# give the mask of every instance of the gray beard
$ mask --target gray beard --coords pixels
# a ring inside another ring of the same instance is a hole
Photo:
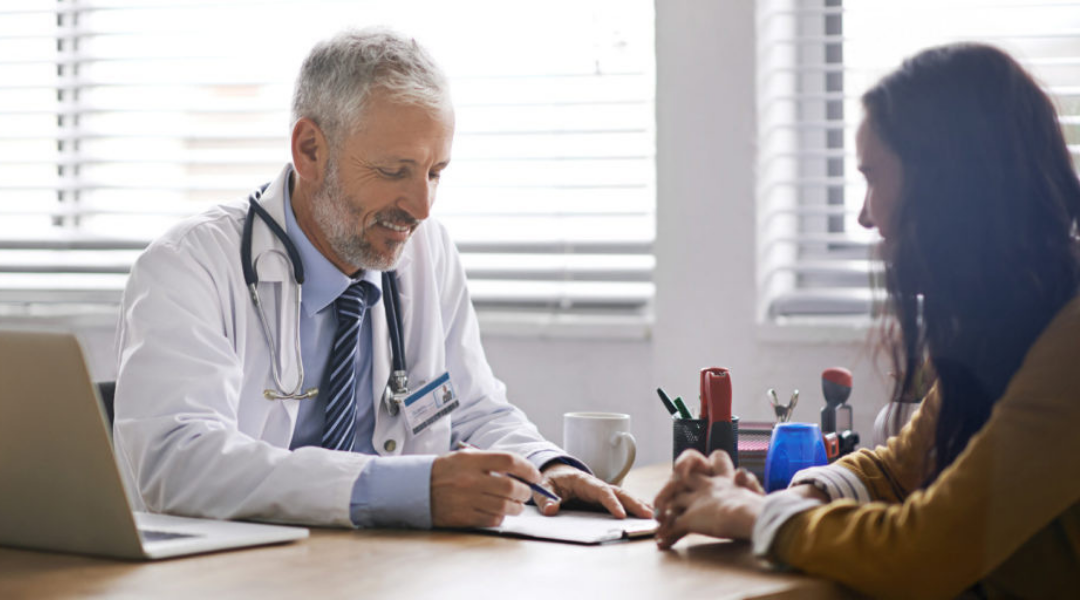
[[[392,248],[389,256],[380,253],[366,238],[366,227],[358,235],[352,225],[362,223],[362,209],[342,192],[335,160],[330,159],[327,165],[327,172],[321,187],[313,196],[313,216],[316,223],[326,238],[330,247],[341,261],[363,270],[387,271],[393,269],[401,254],[404,244],[399,244]]]

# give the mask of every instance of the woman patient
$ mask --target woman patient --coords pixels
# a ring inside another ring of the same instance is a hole
[[[982,597],[1074,597],[1080,589],[1080,270],[1076,245],[1080,187],[1052,102],[1012,57],[990,46],[963,44],[923,50],[863,95],[865,117],[856,136],[857,157],[868,188],[859,223],[880,231],[888,295],[897,326],[886,329],[884,342],[896,362],[894,400],[913,395],[920,373],[933,373],[937,379],[912,420],[884,447],[856,452],[828,466],[800,472],[787,490],[765,496],[751,474],[733,469],[727,454],[683,453],[670,480],[656,498],[660,548],[669,548],[689,532],[752,541],[754,552],[776,563],[834,580],[875,597],[921,598],[952,597],[969,590]]]

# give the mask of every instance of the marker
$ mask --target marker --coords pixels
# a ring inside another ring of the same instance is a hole
[[[701,370],[701,387],[700,391],[703,409],[707,415],[703,417],[709,421],[710,427],[715,423],[722,422],[732,422],[732,386],[730,374],[727,369],[719,367],[710,367]]]
[[[508,473],[501,473],[504,475],[527,485],[535,492],[540,494],[550,499],[555,502],[561,502],[561,498],[538,484],[532,483],[516,475]],[[465,448],[477,450],[482,450],[474,445],[460,440],[455,448],[459,450]]]
[[[679,414],[681,419],[692,419],[692,416],[682,399],[680,395],[674,399],[673,403],[675,406]]]
[[[727,369],[719,367],[709,367],[701,370],[700,375],[702,404],[707,410],[707,446],[708,453],[718,450],[723,450],[729,455],[734,466],[738,467],[737,433],[732,414],[732,385],[730,373]]]
[[[663,389],[658,387],[657,392],[665,408],[673,418],[676,418],[677,409]]]

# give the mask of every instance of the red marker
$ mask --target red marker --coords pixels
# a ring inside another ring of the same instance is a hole
[[[720,421],[730,422],[732,414],[732,390],[730,374],[727,369],[718,367],[710,367],[701,370],[700,377],[702,408],[702,418],[707,419],[710,424]]]
[[[708,421],[707,438],[707,448],[709,452],[719,449],[728,453],[734,465],[738,466],[737,449],[737,436],[732,415],[732,386],[730,373],[726,368],[710,367],[701,370],[700,377],[702,408],[702,417]]]

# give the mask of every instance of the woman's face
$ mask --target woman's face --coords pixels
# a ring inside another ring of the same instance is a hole
[[[889,240],[895,233],[895,217],[901,194],[902,166],[899,158],[881,139],[870,124],[869,119],[864,117],[856,135],[856,151],[859,171],[866,177],[867,189],[863,206],[859,216],[859,223],[868,228],[877,228],[887,245]]]

